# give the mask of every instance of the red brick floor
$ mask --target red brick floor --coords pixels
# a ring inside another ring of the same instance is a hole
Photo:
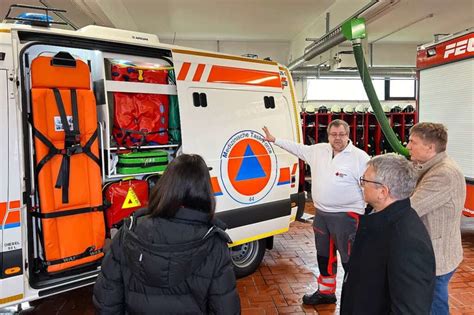
[[[259,269],[252,275],[238,280],[237,284],[240,295],[243,314],[338,314],[340,304],[319,306],[315,307],[302,305],[301,297],[305,293],[316,290],[316,282],[317,268],[313,233],[310,223],[304,223],[296,222],[291,225],[289,232],[275,237],[273,250],[267,252]],[[474,218],[469,219],[463,218],[463,236],[464,260],[453,277],[450,286],[450,294],[451,314],[457,315],[464,314],[474,315]],[[91,301],[92,287],[87,287],[39,301],[34,309],[23,311],[22,314],[94,314],[94,309]],[[336,292],[339,300],[343,273],[339,271],[337,279],[338,285]],[[343,270],[339,266],[338,271]]]
[[[276,237],[273,250],[267,252],[263,262],[259,269],[252,275],[238,281],[238,286],[241,299],[243,314],[338,314],[343,272],[342,266],[338,266],[337,289],[336,294],[338,298],[337,304],[312,307],[303,305],[301,300],[304,293],[313,292],[316,288],[316,277],[318,273],[315,253],[313,232],[310,224],[306,223],[294,222],[288,233]],[[450,299],[451,315],[474,314],[474,219],[463,218],[463,236],[464,260],[453,277],[450,284]]]
[[[310,224],[306,223],[295,222],[288,233],[276,237],[273,250],[267,252],[263,262],[259,269],[252,275],[239,280],[237,285],[239,290],[243,314],[303,314],[307,313],[314,314],[331,314],[338,313],[338,305],[330,305],[314,307],[310,306],[303,306],[301,299],[304,293],[316,291],[316,281],[317,267],[313,232]],[[338,285],[342,280],[342,274],[338,272]],[[340,286],[338,286],[336,295],[340,296]]]

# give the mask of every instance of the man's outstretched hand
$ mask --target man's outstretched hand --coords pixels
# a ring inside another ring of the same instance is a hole
[[[271,134],[266,126],[265,126],[261,129],[264,131],[265,135],[265,140],[269,142],[275,142],[275,137]]]

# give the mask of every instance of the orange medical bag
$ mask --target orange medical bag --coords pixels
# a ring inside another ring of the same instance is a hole
[[[102,212],[101,177],[99,154],[96,104],[93,92],[90,86],[90,73],[88,65],[81,60],[77,60],[66,52],[59,52],[54,57],[38,56],[31,62],[31,101],[32,123],[36,161],[35,171],[39,195],[39,211],[31,214],[41,220],[41,235],[44,254],[41,264],[49,273],[56,272],[95,261],[103,256],[102,250],[105,239],[104,217]]]

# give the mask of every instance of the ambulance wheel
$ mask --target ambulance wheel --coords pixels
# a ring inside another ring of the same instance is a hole
[[[266,247],[266,239],[259,239],[261,240],[254,241],[240,245],[236,246],[230,248],[231,255],[234,267],[234,271],[237,278],[241,278],[251,274],[257,269],[261,262],[264,256]]]

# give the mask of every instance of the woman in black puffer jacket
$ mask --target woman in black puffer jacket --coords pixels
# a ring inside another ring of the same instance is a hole
[[[230,240],[224,229],[223,223],[214,218],[215,202],[210,184],[210,176],[204,160],[199,155],[181,155],[172,161],[152,192],[149,208],[140,210],[127,220],[114,238],[110,249],[103,260],[102,269],[94,288],[93,300],[99,314],[240,314],[240,304],[233,267],[227,244]]]

